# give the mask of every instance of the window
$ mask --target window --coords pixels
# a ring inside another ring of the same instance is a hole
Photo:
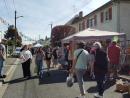
[[[109,12],[107,10],[105,13],[105,20],[107,21],[109,18]]]
[[[102,22],[112,20],[112,7],[108,8],[110,9],[105,10],[105,11],[100,13],[101,19],[101,23],[104,23]]]
[[[92,27],[93,27],[95,23],[95,19],[93,17],[92,19]]]
[[[82,30],[86,29],[85,28],[85,21],[83,21],[82,24]]]
[[[82,25],[83,24],[79,23],[79,31],[83,30],[82,29]]]
[[[90,24],[89,22],[90,26],[88,27],[90,27],[94,26],[92,24],[92,19],[89,20]]]
[[[97,15],[95,15],[94,18],[94,26],[98,25],[97,24]]]
[[[87,19],[87,28],[89,28],[89,19]]]

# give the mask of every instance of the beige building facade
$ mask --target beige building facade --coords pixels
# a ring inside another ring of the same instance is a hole
[[[81,12],[76,16],[67,23],[66,24],[66,25],[70,25],[74,27],[75,27],[77,33],[78,32],[88,28],[92,28],[102,30],[117,32],[122,33],[126,33],[127,37],[127,40],[130,40],[130,18],[129,20],[130,14],[130,0],[112,0],[110,1],[94,11],[83,17],[83,13]],[[77,19],[75,22],[76,17]]]

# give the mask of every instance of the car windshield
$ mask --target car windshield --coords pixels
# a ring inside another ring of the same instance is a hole
[[[20,49],[16,49],[16,51],[20,51]]]

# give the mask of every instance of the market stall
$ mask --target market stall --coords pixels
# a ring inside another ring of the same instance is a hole
[[[125,33],[120,33],[107,31],[103,31],[94,29],[87,29],[83,31],[82,31],[67,37],[62,40],[62,43],[67,43],[71,41],[76,43],[77,42],[82,40],[86,42],[87,41],[102,40],[111,39],[115,36],[117,36],[121,39],[119,40],[122,40],[124,43],[126,39],[126,37]]]
[[[75,48],[75,43],[80,42],[78,41],[83,41],[87,43],[92,42],[92,43],[96,41],[101,41],[99,42],[103,41],[101,42],[106,42],[106,40],[109,40],[107,39],[112,40],[114,39],[112,38],[118,39],[120,42],[120,46],[124,48],[126,48],[126,34],[124,33],[120,33],[116,32],[104,31],[95,29],[91,29],[89,28],[85,30],[74,34],[65,38],[62,40],[62,44],[66,43],[70,43],[71,41],[71,46],[73,49],[72,50],[76,49]]]
[[[75,48],[75,43],[80,42],[78,41],[91,42],[100,41],[104,41],[104,42],[109,39],[112,40],[113,40],[113,39],[116,35],[116,39],[117,37],[119,41],[120,39],[121,45],[122,47],[126,47],[126,34],[124,33],[120,33],[107,31],[103,31],[94,29],[89,29],[91,28],[87,29],[83,31],[77,33],[67,37],[62,40],[62,44],[66,43],[70,43],[71,42],[73,47]]]
[[[38,43],[33,46],[35,48],[43,47],[43,45],[42,45]]]

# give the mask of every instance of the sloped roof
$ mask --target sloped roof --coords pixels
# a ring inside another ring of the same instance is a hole
[[[77,40],[81,39],[79,40],[83,40],[86,39],[84,40],[97,39],[101,39],[105,38],[103,39],[108,38],[112,38],[114,36],[120,36],[124,37],[125,35],[125,33],[112,32],[108,31],[104,31],[93,29],[89,29],[91,28],[87,29],[83,31],[77,33],[67,37],[62,40],[63,42],[72,40],[76,39]]]

